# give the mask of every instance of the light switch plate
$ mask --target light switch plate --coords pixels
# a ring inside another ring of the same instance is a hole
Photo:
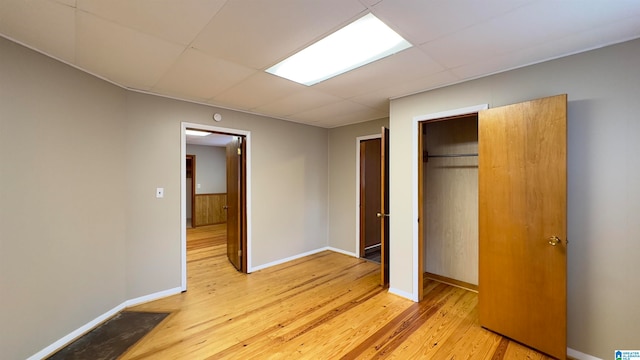
[[[156,198],[163,198],[164,196],[164,188],[157,188],[156,191]]]

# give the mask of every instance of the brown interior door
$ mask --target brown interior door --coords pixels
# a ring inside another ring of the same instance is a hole
[[[376,245],[380,245],[381,241],[380,233],[381,228],[377,218],[377,214],[381,208],[380,198],[381,186],[380,175],[381,177],[381,138],[371,139],[360,141],[360,256],[365,257],[366,249]]]
[[[190,192],[185,196],[188,196],[190,212],[191,214],[191,227],[194,228],[197,226],[197,220],[195,206],[196,174],[196,155],[186,155],[186,173],[185,175],[186,179],[190,184]]]
[[[389,287],[389,129],[382,127],[380,165],[381,171],[381,184],[380,199],[381,211],[377,214],[380,220],[381,252],[381,283],[383,287]]]
[[[567,253],[566,230],[566,95],[561,95],[487,110],[479,112],[479,314],[481,326],[501,334],[560,359],[566,359],[566,259]]]
[[[226,146],[226,166],[227,188],[227,254],[230,262],[240,271],[244,271],[243,264],[243,259],[244,255],[242,246],[243,242],[243,201],[244,192],[242,179],[243,149],[243,144],[242,137],[234,136],[232,141]]]

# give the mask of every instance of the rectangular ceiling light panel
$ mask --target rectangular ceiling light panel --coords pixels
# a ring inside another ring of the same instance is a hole
[[[368,14],[266,70],[270,73],[305,85],[310,86],[343,73],[411,47],[412,45],[372,14]]]

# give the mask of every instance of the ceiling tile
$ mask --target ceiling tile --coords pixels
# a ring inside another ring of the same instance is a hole
[[[71,63],[75,60],[75,9],[60,3],[47,0],[33,0],[29,1],[19,0],[1,0],[0,5],[0,33],[37,49],[49,55],[65,61]]]
[[[431,59],[418,48],[410,48],[394,55],[374,62],[320,83],[313,87],[317,89],[346,99],[355,96],[370,92],[382,88],[405,82],[416,78],[444,71],[443,67],[438,64]]]
[[[180,46],[162,40],[101,19],[86,13],[78,12],[77,19],[77,64],[81,67],[125,86],[137,89],[147,90],[152,87],[178,57],[183,50]]]
[[[343,100],[341,98],[318,91],[311,88],[306,88],[285,97],[255,108],[256,111],[263,112],[276,116],[287,116],[309,110],[313,109],[333,103],[337,103]]]
[[[88,12],[108,20],[178,44],[187,45],[192,41],[224,4],[227,0],[183,0],[179,1],[169,0],[111,0],[107,1],[101,0],[78,0],[78,9]]]
[[[619,21],[630,16],[633,6],[628,2],[587,2],[577,6],[575,1],[567,1],[554,3],[554,17],[548,16],[549,4],[542,1],[529,4],[480,24],[475,25],[458,32],[427,43],[421,46],[424,51],[439,62],[447,65],[451,68],[490,62],[492,57],[500,57],[504,54],[513,52],[594,28],[609,22]],[[608,19],[606,23],[599,14],[607,13]]]
[[[410,42],[415,45],[419,45],[446,35],[457,32],[472,25],[477,24],[523,5],[532,0],[486,0],[480,1],[458,0],[435,0],[431,1],[417,0],[385,0],[374,6],[372,12],[378,17],[401,34]]]
[[[213,102],[222,102],[228,105],[239,106],[249,109],[258,107],[284,97],[294,92],[303,90],[305,86],[293,82],[261,71],[257,71],[251,76],[235,86],[226,90],[214,97]]]
[[[367,9],[356,0],[273,0],[269,1],[259,0],[246,0],[244,1],[229,1],[195,40],[193,46],[217,57],[221,57],[255,69],[264,70],[316,40],[345,24]]]
[[[612,44],[618,42],[621,36],[632,34],[640,38],[640,16],[635,16],[626,19],[592,28],[587,31],[577,33],[506,54],[494,57],[488,61],[469,64],[450,70],[461,78],[473,78],[545,61],[579,52],[606,44]]]
[[[363,109],[363,110],[346,113],[344,112],[337,116],[323,118],[321,121],[311,123],[311,125],[327,128],[331,128],[369,121],[389,117],[389,111],[381,111],[373,109]]]
[[[383,0],[360,0],[361,3],[366,6],[369,7],[381,2]]]
[[[372,93],[363,95],[349,99],[351,101],[367,106],[367,107],[381,111],[389,112],[389,96],[383,95],[386,93],[382,91],[378,91]]]
[[[215,58],[194,49],[187,49],[163,76],[153,88],[153,90],[166,94],[178,97],[192,97],[201,100],[207,100],[212,98],[221,92],[231,87],[238,82],[242,81],[255,72],[254,70],[223,60]]]
[[[561,37],[592,29],[605,24],[617,22],[629,17],[633,10],[639,8],[637,1],[586,1],[573,0],[569,1],[552,2],[554,17],[548,16],[550,3],[545,1],[533,2],[487,22],[486,28],[493,41],[490,45],[495,53],[504,53],[551,41]]]
[[[341,123],[345,124],[365,121],[375,119],[379,111],[351,101],[344,100],[342,101],[299,113],[294,114],[294,119],[320,126],[322,122]]]
[[[76,8],[76,0],[53,0],[53,1],[72,7]]]
[[[372,107],[380,108],[383,104],[383,100],[388,108],[388,99],[400,97],[459,82],[461,79],[457,77],[449,71],[442,72],[414,79],[369,93],[354,97],[349,100]]]

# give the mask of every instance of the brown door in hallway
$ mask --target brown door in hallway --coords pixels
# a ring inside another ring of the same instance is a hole
[[[380,201],[380,212],[376,215],[380,218],[381,252],[381,284],[384,288],[389,286],[389,212],[389,129],[382,127],[381,134],[381,153],[380,170],[381,174]]]
[[[377,214],[381,208],[380,198],[381,186],[381,138],[375,138],[360,141],[360,215],[360,256],[364,258],[371,257],[371,253],[379,254],[381,240],[380,233],[381,229]]]
[[[567,255],[566,226],[566,117],[567,99],[566,94],[482,111],[479,114],[479,315],[482,326],[560,359],[566,358],[566,314],[567,310],[566,289],[566,259]]]
[[[246,212],[244,211],[246,199],[245,155],[245,144],[243,137],[239,136],[233,136],[233,140],[226,147],[227,206],[226,204],[227,216],[227,255],[229,260],[238,271],[247,272],[247,265],[245,250],[246,239]]]
[[[196,155],[186,155],[186,173],[185,175],[187,183],[187,189],[188,189],[186,194],[187,198],[187,205],[189,213],[191,220],[191,227],[194,228],[198,225],[196,224],[195,207],[195,194],[196,186],[195,188],[196,170]],[[189,216],[186,217],[189,218]]]

